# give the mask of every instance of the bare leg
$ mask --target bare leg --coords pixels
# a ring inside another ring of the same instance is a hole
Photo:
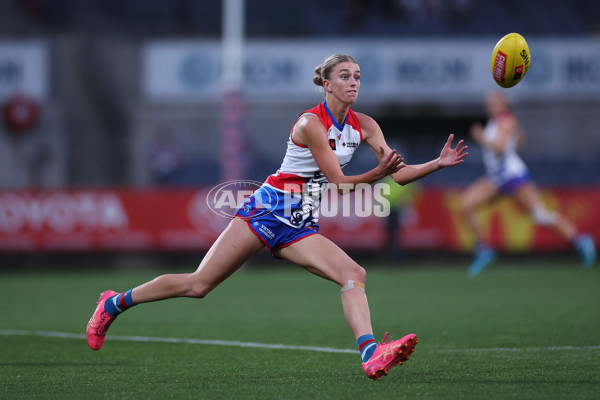
[[[160,276],[133,289],[132,294],[132,299],[136,304],[161,300],[176,297],[193,297],[202,298],[239,268],[254,254],[263,248],[263,244],[248,227],[246,222],[236,218],[232,220],[210,249],[195,272],[187,274],[169,274]]]
[[[160,276],[151,281],[134,288],[131,292],[131,299],[134,304],[143,303],[177,297],[203,297],[240,267],[251,256],[264,247],[262,243],[251,231],[245,222],[235,218],[215,242],[195,272],[191,274],[170,274]],[[86,334],[89,347],[94,350],[99,350],[104,344],[107,330],[113,322],[118,314],[111,313],[105,308],[108,299],[117,293],[112,291],[106,291],[101,294],[94,312],[86,327]]]
[[[533,216],[537,224],[545,225],[551,227],[560,235],[567,240],[570,241],[581,258],[583,263],[583,268],[591,268],[595,263],[597,257],[597,253],[593,237],[589,234],[579,234],[574,224],[559,213],[547,211],[538,189],[532,182],[519,188],[516,193],[516,198]]]
[[[533,183],[529,183],[520,187],[519,187],[515,193],[515,197],[520,204],[533,216],[537,209],[541,209],[546,214],[547,212],[539,191]],[[536,221],[536,223],[547,225],[554,229],[556,232],[567,240],[572,241],[575,237],[577,233],[576,227],[568,220],[560,214],[556,213],[547,222],[543,221]]]
[[[328,239],[320,235],[312,235],[280,250],[279,255],[303,267],[316,275],[335,282],[341,287],[347,284],[349,280],[365,283],[366,273],[364,269],[354,261],[342,250]],[[344,314],[347,322],[356,338],[366,334],[372,334],[371,317],[365,290],[356,288],[342,293],[341,297]]]
[[[499,193],[495,186],[486,178],[481,178],[468,187],[461,197],[461,212],[465,220],[471,229],[478,243],[483,242],[485,238],[481,228],[476,217],[476,212],[480,206],[491,203],[499,197]]]

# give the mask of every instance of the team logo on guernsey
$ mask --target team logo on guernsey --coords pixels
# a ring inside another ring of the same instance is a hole
[[[336,149],[336,143],[335,139],[329,139],[329,144],[331,148],[331,149],[335,151]]]

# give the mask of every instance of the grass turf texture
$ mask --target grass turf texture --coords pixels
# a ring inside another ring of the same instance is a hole
[[[338,287],[283,261],[277,266],[261,267],[255,263],[233,275],[204,300],[176,299],[138,306],[120,317],[110,329],[105,347],[98,352],[90,351],[84,339],[0,335],[0,399],[114,399],[118,398],[161,399],[205,398],[210,399],[510,399],[597,399],[600,392],[600,308],[598,304],[600,268],[584,271],[575,262],[546,265],[527,263],[498,264],[474,279],[467,279],[464,268],[429,265],[388,268],[366,265],[368,272],[367,288],[376,338],[379,342],[386,329],[397,338],[414,331],[419,337],[419,344],[411,359],[378,382],[367,379],[361,368],[359,355],[295,350],[249,348],[196,344],[111,341],[110,335],[208,339],[276,344],[354,349],[356,344],[343,318]],[[1,272],[0,279],[2,314],[0,330],[54,331],[83,334],[99,292],[104,289],[125,290],[164,272],[188,272],[174,268],[162,270],[118,270],[78,272]]]

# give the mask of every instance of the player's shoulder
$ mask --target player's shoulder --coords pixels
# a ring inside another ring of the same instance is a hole
[[[327,114],[322,103],[320,103],[315,106],[302,112],[298,117],[296,121],[295,125],[301,124],[301,126],[304,126],[316,123],[323,122],[324,118]]]
[[[377,126],[377,123],[374,118],[373,118],[366,114],[359,112],[355,112],[356,116],[358,120],[361,125],[366,127],[371,126]]]
[[[380,131],[380,128],[378,124],[375,119],[366,114],[362,113],[356,112],[356,116],[360,125],[362,131],[368,135],[369,133],[376,132]]]
[[[299,116],[292,130],[292,139],[295,143],[306,146],[310,138],[326,137],[326,130],[321,120],[317,115],[310,113],[304,113]]]
[[[313,113],[305,112],[299,116],[294,127],[296,129],[310,129],[319,127],[323,127],[322,121],[319,116]]]

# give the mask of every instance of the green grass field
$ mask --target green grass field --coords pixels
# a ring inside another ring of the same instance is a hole
[[[0,399],[445,399],[600,399],[600,268],[585,271],[575,262],[530,263],[503,262],[473,279],[466,278],[464,268],[432,263],[391,268],[365,264],[368,271],[367,288],[376,338],[379,342],[387,329],[396,339],[412,331],[419,336],[419,343],[411,359],[378,382],[364,377],[358,353],[328,352],[289,348],[267,348],[151,340],[161,338],[248,342],[291,347],[306,346],[355,350],[355,342],[342,316],[338,287],[284,262],[263,266],[255,263],[232,276],[204,300],[176,299],[138,306],[120,317],[110,329],[105,347],[97,352],[89,350],[82,335],[101,289],[125,290],[165,272],[188,272],[181,269],[120,269],[53,272],[0,272],[2,315],[0,323]],[[147,342],[130,340],[135,336],[149,338]],[[52,337],[50,332],[64,333],[64,337]]]

